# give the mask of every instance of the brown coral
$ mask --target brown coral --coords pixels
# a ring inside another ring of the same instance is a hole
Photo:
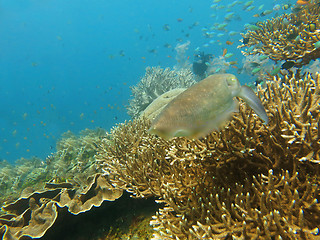
[[[208,187],[206,192],[202,190],[192,191],[183,203],[176,197],[170,201],[170,205],[159,212],[150,223],[158,230],[153,239],[230,239],[270,239],[282,236],[282,239],[311,239],[320,232],[317,227],[320,223],[319,213],[320,209],[317,199],[318,195],[319,185],[311,181],[300,182],[297,172],[293,177],[287,172],[283,174],[273,175],[273,171],[270,169],[268,176],[261,174],[257,177],[253,177],[253,183],[249,186],[250,180],[245,185],[235,184],[226,189],[219,187]],[[174,193],[174,190],[168,188],[165,192]]]
[[[61,184],[50,183],[46,184],[46,189],[23,196],[16,201],[8,205],[3,207],[7,214],[0,216],[0,236],[4,239],[19,239],[25,236],[36,238],[42,237],[46,232],[55,222],[59,212],[63,207],[67,207],[69,212],[73,214],[77,214],[88,211],[94,206],[99,207],[104,200],[113,201],[122,196],[122,190],[116,189],[109,184],[106,178],[101,176],[100,174],[97,174],[89,179],[87,187],[83,187],[84,189],[78,188],[69,183],[59,183]]]
[[[113,185],[131,192],[136,197],[156,196],[167,205],[152,220],[155,231],[154,239],[188,239],[203,238],[208,239],[249,238],[264,239],[277,238],[290,239],[295,238],[310,239],[319,234],[320,216],[319,192],[320,142],[320,75],[318,74],[313,78],[309,75],[302,79],[291,77],[276,78],[266,83],[266,88],[257,90],[267,110],[270,120],[268,126],[263,125],[260,120],[245,104],[241,104],[240,111],[224,130],[209,134],[206,138],[198,140],[188,140],[184,138],[175,138],[169,141],[147,134],[148,121],[138,120],[120,125],[111,132],[113,145],[109,141],[104,143],[96,157],[105,173],[111,175]]]
[[[320,57],[320,49],[315,43],[320,42],[320,26],[319,15],[320,7],[319,3],[312,3],[314,4],[309,4],[298,12],[290,14],[284,14],[276,18],[262,22],[258,22],[254,28],[255,30],[250,30],[246,33],[241,35],[245,38],[250,40],[249,42],[238,47],[245,47],[254,48],[246,52],[242,52],[246,55],[252,55],[259,54],[266,55],[271,59],[275,61],[290,60],[295,62],[295,66],[300,67],[307,64],[312,60],[314,60]]]

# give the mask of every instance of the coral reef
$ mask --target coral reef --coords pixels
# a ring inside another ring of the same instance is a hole
[[[106,137],[106,131],[100,128],[93,130],[86,129],[80,132],[79,137],[69,131],[63,134],[61,139],[57,143],[57,151],[47,157],[45,161],[35,157],[28,159],[22,158],[16,161],[14,165],[10,164],[5,161],[0,162],[0,205],[9,203],[17,199],[23,190],[27,188],[31,188],[35,191],[43,188],[46,182],[51,181],[55,181],[56,183],[68,181],[79,186],[86,181],[88,177],[94,175],[96,172],[96,162],[94,156],[102,137]]]
[[[230,63],[227,61],[225,57],[221,56],[214,58],[210,61],[210,65],[208,66],[207,73],[208,76],[212,74],[219,73],[226,73],[226,72],[229,68],[230,67]]]
[[[0,162],[0,205],[8,203],[13,201],[18,198],[22,190],[26,188],[31,186],[35,189],[43,187],[43,183],[49,180],[47,166],[42,160],[36,157],[29,159],[21,158],[16,161],[15,166],[5,161]]]
[[[106,178],[97,173],[94,155],[95,155],[102,138],[108,139],[106,134],[103,129],[90,130],[86,129],[77,136],[69,132],[65,133],[62,138],[57,143],[57,152],[47,157],[45,162],[35,158],[29,160],[23,159],[18,160],[14,166],[2,161],[0,172],[1,180],[1,204],[7,204],[1,208],[4,214],[0,216],[0,235],[5,239],[19,239],[25,236],[36,238],[43,236],[48,229],[54,224],[62,208],[66,208],[73,214],[77,214],[88,211],[94,206],[100,206],[104,200],[113,201],[121,196],[123,191],[112,187]]]
[[[320,57],[320,26],[319,15],[320,7],[319,3],[309,3],[296,13],[288,14],[284,14],[276,18],[263,22],[259,22],[254,25],[254,30],[250,30],[246,33],[242,34],[243,38],[248,40],[248,42],[238,47],[248,47],[248,50],[243,52],[246,55],[253,55],[257,54],[266,55],[275,62],[285,60],[294,61],[294,66],[299,67],[306,65],[312,60],[314,60]]]
[[[175,70],[180,71],[178,70],[183,70],[190,69],[191,67],[191,65],[187,56],[186,55],[186,51],[188,50],[190,43],[190,41],[187,41],[187,42],[180,44],[182,43],[178,43],[175,48],[176,53],[176,57],[175,58],[177,62],[177,63],[174,67]],[[182,85],[181,87],[183,87]]]
[[[187,88],[195,83],[194,77],[192,71],[187,69],[171,70],[169,68],[163,69],[159,67],[147,67],[145,75],[140,81],[137,86],[131,87],[132,93],[132,99],[129,100],[129,106],[127,107],[128,113],[132,118],[137,118],[154,100],[164,93],[176,88]]]
[[[240,102],[240,110],[223,130],[214,132],[201,139],[191,140],[181,137],[167,141],[159,137],[149,134],[150,120],[145,118],[139,118],[117,125],[108,134],[101,129],[84,131],[77,137],[68,131],[57,144],[57,152],[48,157],[45,162],[35,159],[28,161],[22,159],[16,167],[5,162],[1,162],[1,191],[8,197],[11,187],[21,194],[18,199],[12,198],[1,200],[7,204],[1,208],[6,213],[0,216],[0,236],[4,239],[40,238],[62,221],[58,218],[66,212],[73,215],[95,211],[94,206],[101,206],[103,202],[123,204],[123,190],[127,191],[135,198],[156,198],[160,208],[150,222],[154,230],[153,239],[316,239],[320,237],[320,140],[320,73],[304,74],[302,79],[298,73],[274,77],[270,75],[264,86],[258,86],[257,93],[266,109],[270,121],[266,126],[244,102]],[[110,228],[106,233],[108,239],[124,236],[134,238],[150,235],[150,231],[144,233],[140,231],[149,219],[128,214],[132,225],[124,235],[119,230]],[[19,179],[11,181],[11,175]]]
[[[259,83],[263,82],[266,76],[266,72],[272,72],[272,68],[273,64],[271,64],[269,59],[267,58],[261,58],[261,56],[257,55],[248,55],[243,58],[242,63],[242,68],[238,70],[238,73],[243,74],[251,75],[255,77],[255,83]]]
[[[240,104],[240,111],[221,132],[213,132],[205,138],[198,140],[188,140],[184,138],[176,138],[166,141],[158,137],[149,135],[147,131],[150,125],[149,120],[139,119],[118,125],[111,132],[111,143],[102,141],[101,148],[96,156],[97,161],[114,186],[127,191],[137,198],[158,197],[158,202],[166,204],[153,218],[151,222],[155,231],[153,239],[284,239],[312,239],[319,237],[320,215],[320,184],[319,180],[320,162],[320,74],[314,76],[308,75],[301,79],[294,75],[279,77],[267,82],[265,88],[259,87],[257,92],[267,111],[270,121],[266,127],[245,103]]]
[[[318,72],[320,72],[320,62],[318,58],[317,60],[313,61],[313,62],[306,66],[305,67],[303,70],[304,72],[309,73],[313,75],[314,75]]]
[[[65,182],[66,180],[73,183],[77,182],[86,181],[87,177],[94,175],[96,172],[96,168],[94,155],[96,154],[99,144],[102,138],[106,137],[106,132],[103,128],[98,128],[94,130],[86,129],[81,131],[78,136],[69,131],[63,134],[62,135],[61,139],[57,142],[56,147],[57,151],[46,158],[46,163],[50,172],[54,175],[52,175],[51,179],[55,178],[55,181],[60,181]]]

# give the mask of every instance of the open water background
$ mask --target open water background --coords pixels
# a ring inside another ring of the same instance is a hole
[[[199,47],[201,51],[219,56],[225,48],[234,53],[233,59],[241,63],[242,55],[237,46],[242,35],[229,36],[229,31],[244,32],[244,24],[273,17],[275,12],[263,18],[255,18],[251,16],[259,12],[258,7],[264,4],[263,10],[271,9],[277,4],[293,3],[296,1],[254,1],[255,10],[246,11],[242,8],[246,1],[233,7],[214,10],[210,7],[214,2],[206,0],[89,0],[71,0],[67,1],[55,0],[1,0],[0,5],[0,154],[0,158],[12,162],[22,157],[27,158],[34,156],[44,158],[55,150],[55,145],[62,133],[70,130],[76,133],[86,128],[102,127],[108,130],[117,123],[129,119],[125,108],[130,97],[130,86],[136,85],[145,72],[147,66],[173,67],[176,63],[174,47],[178,43],[191,42],[186,54],[193,60],[194,50]],[[228,24],[225,31],[214,30],[217,34],[223,32],[223,36],[210,39],[203,37],[203,28],[209,28],[216,23],[223,23],[225,15],[231,11],[235,13],[235,17]],[[242,83],[249,82],[250,76],[239,76]],[[222,0],[217,5],[226,6],[233,1]],[[170,26],[169,32],[162,29],[166,23]],[[227,40],[236,42],[231,46],[224,44]],[[172,48],[164,47],[167,42]],[[196,21],[198,25],[190,28]],[[215,39],[213,45],[208,42]],[[215,13],[215,17],[210,16]]]

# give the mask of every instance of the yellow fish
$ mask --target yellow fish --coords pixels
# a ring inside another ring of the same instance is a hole
[[[192,86],[180,94],[170,102],[154,120],[148,132],[166,139],[183,136],[193,139],[204,137],[212,131],[221,129],[231,117],[233,112],[238,112],[238,100],[234,97],[240,97],[249,105],[266,124],[268,123],[268,118],[264,108],[261,102],[252,89],[247,86],[240,86],[239,80],[233,74],[214,74]]]

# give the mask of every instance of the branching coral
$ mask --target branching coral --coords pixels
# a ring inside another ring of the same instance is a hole
[[[147,67],[145,75],[138,84],[138,85],[131,88],[133,98],[129,100],[128,113],[132,118],[139,117],[142,112],[157,98],[164,93],[176,88],[186,88],[194,84],[195,82],[193,74],[190,70],[186,69],[172,70],[169,68],[163,69],[159,67]]]
[[[237,184],[231,184],[229,188],[214,187],[206,185],[206,191],[194,188],[190,193],[187,198],[182,198],[174,195],[175,190],[170,187],[164,191],[170,194],[170,205],[159,212],[151,223],[157,231],[154,235],[154,239],[250,239],[272,239],[280,236],[284,239],[310,239],[319,233],[319,229],[315,227],[320,225],[319,214],[320,209],[317,201],[319,184],[312,181],[299,182],[298,174],[292,176],[287,172],[282,174],[276,175],[270,170],[268,176],[261,174],[249,181],[245,185]],[[199,188],[204,185],[198,180]],[[248,185],[252,182],[251,186]]]
[[[158,198],[158,202],[165,204],[153,218],[151,224],[155,231],[153,239],[314,239],[319,236],[320,217],[320,139],[320,74],[307,75],[302,79],[293,74],[274,78],[266,82],[265,87],[259,87],[257,92],[265,107],[269,117],[269,123],[266,127],[245,103],[241,102],[239,111],[225,128],[218,132],[213,132],[203,139],[191,140],[184,138],[176,138],[166,141],[147,132],[151,122],[141,117],[114,127],[108,135],[89,132],[78,139],[72,135],[59,142],[58,153],[47,160],[47,169],[54,169],[58,161],[72,167],[61,175],[54,173],[51,181],[46,183],[45,188],[39,191],[27,187],[22,193],[20,199],[2,208],[8,213],[0,217],[0,236],[4,239],[17,239],[27,237],[41,237],[55,222],[61,208],[65,207],[75,215],[89,210],[94,206],[98,206],[105,200],[113,201],[121,196],[123,190],[130,191],[133,197],[142,198],[153,196]],[[85,176],[91,175],[97,164],[102,172],[86,179]],[[75,159],[80,160],[83,164],[75,165]],[[25,171],[22,166],[18,169]]]
[[[314,60],[320,57],[320,26],[319,15],[320,7],[319,3],[311,3],[298,12],[290,14],[284,14],[276,18],[262,22],[258,22],[255,27],[256,30],[252,30],[242,35],[244,39],[248,39],[249,42],[240,46],[241,47],[248,47],[251,49],[247,52],[242,52],[246,55],[252,55],[257,54],[266,55],[271,59],[275,61],[290,60],[294,61],[297,68],[307,64],[312,60]]]
[[[210,62],[210,66],[208,66],[207,73],[209,75],[217,73],[226,73],[226,72],[229,68],[230,67],[230,63],[226,61],[226,58],[221,56],[219,57],[213,58]]]
[[[99,128],[93,130],[87,129],[80,132],[79,137],[69,131],[63,134],[61,139],[57,143],[57,150],[54,154],[50,155],[47,159],[47,163],[48,167],[53,174],[51,178],[60,179],[64,182],[67,178],[69,182],[70,181],[76,181],[80,180],[82,174],[84,177],[84,181],[89,176],[93,175],[96,171],[95,161],[94,156],[98,148],[99,143],[103,137],[106,137],[106,130]]]
[[[187,56],[186,57],[186,53],[189,47],[190,43],[190,41],[188,41],[182,44],[178,43],[175,48],[176,53],[176,57],[177,63],[175,67],[173,67],[177,70],[181,70],[190,69],[191,65]],[[181,87],[183,87],[182,85]]]
[[[30,159],[21,158],[16,161],[15,165],[10,164],[4,161],[1,163],[0,170],[0,206],[5,202],[7,203],[12,201],[19,197],[20,192],[27,187],[32,186],[35,188],[42,187],[41,183],[46,182],[47,171],[47,167],[45,163],[39,158],[34,157]]]
[[[271,239],[311,239],[319,235],[320,215],[319,193],[320,149],[320,74],[314,76],[308,75],[302,80],[294,76],[290,77],[276,78],[266,83],[266,88],[259,88],[258,93],[268,113],[270,120],[268,126],[263,125],[260,120],[245,104],[241,102],[240,111],[224,130],[209,134],[206,138],[198,140],[188,140],[184,138],[177,138],[167,141],[146,133],[150,123],[142,119],[119,125],[111,131],[112,141],[102,142],[101,149],[96,157],[103,171],[110,176],[113,186],[130,191],[134,197],[158,196],[160,202],[164,202],[167,206],[162,208],[151,223],[155,230],[154,239]]]

